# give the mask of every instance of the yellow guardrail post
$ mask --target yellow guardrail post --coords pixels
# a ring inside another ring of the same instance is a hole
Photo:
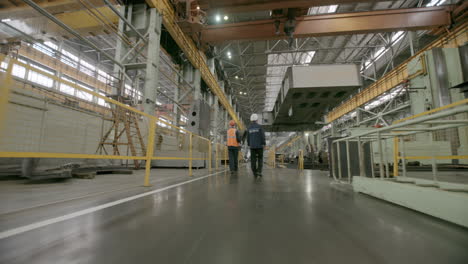
[[[189,176],[193,176],[192,168],[193,156],[192,157],[193,153],[193,149],[192,151],[193,144],[192,139],[193,141],[193,135],[194,134],[190,133],[189,144]]]
[[[304,157],[302,152],[301,166],[301,170],[304,170]]]
[[[148,139],[148,144],[146,154],[145,175],[144,181],[144,185],[145,187],[149,187],[151,186],[149,182],[150,175],[151,171],[151,163],[152,157],[154,153],[154,144],[156,125],[156,118],[152,117],[148,119],[150,122],[149,126]]]

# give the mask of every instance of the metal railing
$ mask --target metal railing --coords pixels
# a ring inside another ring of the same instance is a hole
[[[332,175],[335,180],[342,180],[346,174],[347,181],[351,182],[353,176],[361,176],[384,179],[396,178],[396,180],[403,180],[408,177],[431,181],[433,185],[437,186],[441,180],[445,182],[468,184],[468,124],[468,98],[448,105],[405,118],[395,122],[391,125],[335,140],[332,147]],[[440,167],[446,169],[466,168],[458,171],[460,177],[456,179],[439,171]],[[352,152],[352,143],[357,144],[357,151]],[[431,171],[431,177],[427,177],[426,171]],[[365,165],[370,163],[370,167]]]
[[[11,57],[0,57],[0,61],[7,63],[7,71],[0,74],[0,158],[34,158],[96,160],[110,160],[124,165],[123,161],[139,161],[145,164],[144,186],[150,186],[150,172],[153,162],[168,161],[178,162],[181,167],[188,167],[188,175],[193,176],[193,167],[206,167],[212,171],[212,161],[216,160],[215,169],[219,169],[219,165],[224,159],[224,166],[227,167],[227,147],[165,121],[156,116],[145,113],[123,102],[112,99],[43,70],[32,67]],[[15,65],[29,69],[29,71],[46,76],[58,83],[72,87],[76,90],[107,102],[109,107],[97,105],[88,108],[89,101],[84,106],[76,97],[63,95],[60,100],[54,97],[54,88],[44,92],[29,85],[16,81],[12,73]],[[24,89],[27,85],[31,89]]]
[[[304,154],[302,149],[299,150],[298,161],[298,170],[302,171],[303,169],[304,171]]]

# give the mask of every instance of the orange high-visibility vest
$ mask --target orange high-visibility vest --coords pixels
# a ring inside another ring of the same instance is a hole
[[[227,146],[232,146],[236,147],[240,146],[238,142],[237,143],[236,133],[236,129],[234,128],[229,128],[227,132]]]

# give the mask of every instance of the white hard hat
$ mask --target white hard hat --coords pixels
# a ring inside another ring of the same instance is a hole
[[[258,115],[256,114],[252,114],[250,118],[250,121],[257,121],[258,119]]]

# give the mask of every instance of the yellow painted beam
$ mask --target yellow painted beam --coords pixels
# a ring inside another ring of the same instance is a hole
[[[3,6],[0,10],[0,19],[22,19],[43,16],[34,10],[28,5],[20,1],[16,1],[16,5],[8,6]],[[77,0],[55,0],[53,1],[35,1],[36,3],[50,13],[53,14],[68,12],[72,12],[84,8]],[[88,0],[85,2],[90,4],[94,7],[100,7],[106,4],[101,0]]]
[[[195,44],[181,29],[178,25],[176,15],[169,0],[145,0],[150,7],[155,8],[163,15],[163,24],[173,38],[195,68],[199,69],[202,77],[205,82],[211,90],[218,98],[223,107],[227,110],[232,119],[237,123],[239,129],[244,130],[245,128],[243,124],[237,116],[235,112],[227,98],[226,94],[221,89],[216,79],[209,69],[206,63],[202,52],[198,50]]]
[[[78,31],[87,30],[93,29],[98,27],[102,27],[106,23],[101,23],[86,10],[82,10],[78,11],[58,14],[55,16],[70,27]],[[111,9],[107,7],[100,7],[92,10],[101,17],[107,19],[108,21],[104,20],[105,22],[109,22],[113,24],[117,24],[119,20],[118,16],[114,13],[113,13]]]
[[[94,14],[100,18],[98,19],[87,10],[82,10],[66,12],[62,12],[53,15],[58,19],[74,30],[85,36],[90,35],[111,34],[117,27],[116,25],[119,20],[118,16],[111,11],[107,6],[104,6],[91,9]],[[14,27],[21,25],[26,29],[25,33],[29,34],[35,38],[40,39],[48,37],[53,37],[72,36],[46,17],[38,16],[39,13],[34,11],[35,15],[27,16],[17,19],[12,17],[12,21],[8,23]]]
[[[464,99],[451,104],[447,105],[437,108],[427,111],[421,113],[405,118],[398,120],[393,122],[393,124],[397,124],[398,123],[409,120],[419,117],[427,115],[447,109],[457,106],[465,104],[468,104],[468,99]]]

